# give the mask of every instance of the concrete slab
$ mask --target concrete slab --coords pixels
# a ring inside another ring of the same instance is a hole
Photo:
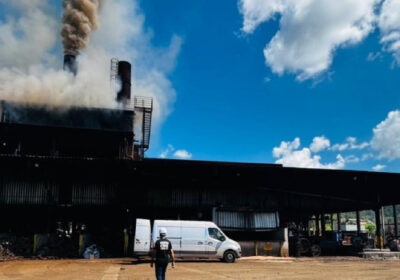
[[[360,252],[360,257],[367,259],[380,260],[389,260],[391,259],[396,260],[400,259],[400,252],[395,252],[380,250],[377,250],[373,251],[365,251],[361,253]]]

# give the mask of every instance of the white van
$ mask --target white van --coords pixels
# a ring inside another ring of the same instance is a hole
[[[143,255],[148,255],[150,252],[150,247],[159,237],[159,229],[163,227],[167,229],[167,238],[172,244],[176,257],[183,258],[217,258],[230,263],[235,262],[236,258],[241,258],[241,247],[237,242],[230,239],[212,222],[200,221],[183,221],[161,220],[154,220],[153,230],[151,233],[151,225],[149,220],[136,219],[136,229],[134,243],[134,254],[138,256]]]

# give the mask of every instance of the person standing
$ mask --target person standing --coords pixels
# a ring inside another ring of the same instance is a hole
[[[160,233],[160,239],[156,241],[153,251],[152,255],[151,266],[152,268],[154,265],[154,258],[155,256],[155,272],[157,280],[166,280],[165,276],[167,267],[171,257],[172,263],[172,268],[176,267],[175,266],[175,258],[171,243],[167,238],[167,230],[164,228],[160,228],[159,235]]]

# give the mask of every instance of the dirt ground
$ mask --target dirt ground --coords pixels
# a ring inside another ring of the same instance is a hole
[[[234,264],[227,264],[215,261],[206,261],[178,262],[175,269],[169,268],[167,278],[171,280],[226,279],[305,279],[309,280],[316,279],[321,279],[325,280],[334,279],[344,280],[349,279],[361,279],[365,280],[376,279],[382,280],[387,279],[400,279],[400,261],[371,261],[355,258],[303,258],[299,259],[269,258],[254,258],[242,259]],[[44,279],[61,280],[67,279],[72,280],[140,280],[155,279],[153,271],[148,263],[139,264],[129,259],[114,259],[110,260],[43,260],[20,260],[0,263],[0,280],[40,280]]]

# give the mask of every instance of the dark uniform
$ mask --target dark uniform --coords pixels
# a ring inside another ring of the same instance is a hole
[[[155,264],[156,264],[155,268],[156,278],[158,280],[165,280],[165,273],[170,260],[170,259],[172,248],[171,242],[167,239],[163,239],[156,241],[154,249],[155,251],[155,255],[156,259]]]

